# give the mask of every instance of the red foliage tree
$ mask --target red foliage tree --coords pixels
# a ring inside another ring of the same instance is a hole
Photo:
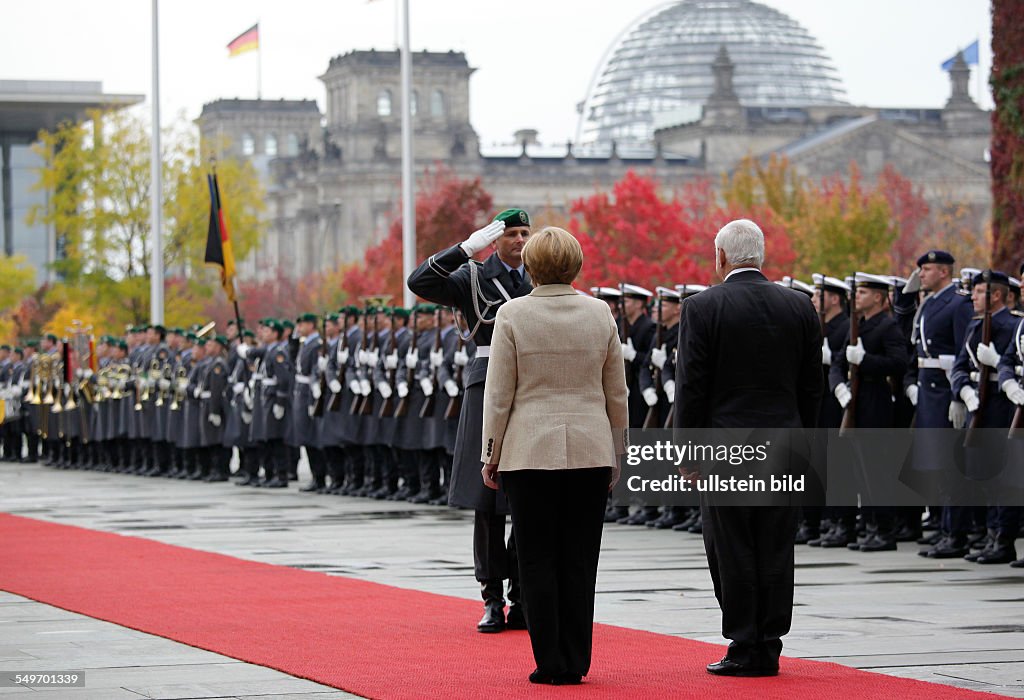
[[[992,266],[1011,272],[1016,272],[1022,261],[1024,246],[1024,17],[1019,0],[992,0],[992,39],[993,61],[990,79],[995,105],[992,115],[991,167],[993,200],[993,237]]]
[[[430,255],[462,241],[494,214],[492,197],[483,187],[479,178],[468,180],[461,180],[449,169],[438,166],[435,170],[427,172],[418,182],[420,189],[416,203],[416,261],[422,261]],[[384,240],[367,250],[363,262],[344,273],[341,285],[349,298],[357,300],[363,296],[389,294],[396,303],[401,301],[405,283],[402,267],[402,224],[400,215],[395,217]]]
[[[924,197],[920,187],[915,187],[911,181],[903,176],[890,165],[886,165],[875,186],[885,197],[889,205],[891,216],[899,233],[897,238],[890,251],[892,271],[897,274],[905,275],[916,266],[916,259],[928,249],[934,247],[929,241],[930,229],[929,222],[930,208]]]

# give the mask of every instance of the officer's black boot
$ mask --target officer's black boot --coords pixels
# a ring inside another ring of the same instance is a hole
[[[508,599],[509,607],[506,622],[507,629],[514,630],[527,630],[527,624],[524,607],[522,603],[520,586],[517,572],[513,572],[514,574],[509,580]]]
[[[506,626],[504,611],[505,602],[503,596],[504,586],[501,580],[481,582],[481,594],[484,601],[484,614],[477,626],[478,632],[489,633],[502,632]]]
[[[452,465],[450,459],[446,457],[442,465],[443,479],[443,483],[440,487],[440,493],[438,497],[428,502],[432,505],[447,505],[451,481]]]
[[[1014,543],[1015,541],[1015,535],[1001,532],[998,532],[993,540],[992,546],[987,550],[982,552],[975,562],[981,564],[1005,564],[1014,562],[1017,557]]]

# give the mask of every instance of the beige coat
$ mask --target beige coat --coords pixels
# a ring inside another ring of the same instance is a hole
[[[527,296],[511,300],[500,307],[494,327],[484,395],[482,462],[499,465],[499,471],[530,469],[570,469],[619,466],[617,455],[624,453],[624,432],[628,425],[627,393],[622,353],[616,326],[606,302],[578,294],[571,286],[556,284],[537,287]]]

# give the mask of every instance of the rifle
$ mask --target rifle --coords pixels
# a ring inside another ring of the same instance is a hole
[[[826,334],[826,313],[824,304],[825,284],[825,275],[822,273],[820,287],[819,286],[818,313],[819,323],[823,339]]]
[[[314,403],[312,416],[322,418],[329,389],[326,370],[318,372],[319,378],[320,395]],[[328,352],[327,347],[326,324],[326,313],[322,320],[320,344],[319,349],[319,357],[326,358]]]
[[[332,394],[327,406],[328,412],[335,412],[339,411],[341,407],[342,395],[344,387],[338,393]],[[347,344],[347,328],[343,328],[339,335],[338,344],[338,348],[344,347],[343,344]],[[344,366],[339,364],[338,369],[338,381],[341,382],[344,378]]]
[[[617,304],[619,312],[619,335],[620,343],[625,345],[628,338],[628,323],[626,315],[624,289],[623,283],[619,283],[619,287],[620,295],[617,300]],[[624,360],[624,365],[627,381],[631,370],[631,360]]]
[[[851,398],[844,411],[843,417],[839,432],[840,437],[844,435],[847,430],[855,428],[855,420],[856,406],[860,383],[859,366],[851,364],[848,369],[848,378],[850,386]],[[851,301],[850,330],[849,346],[856,346],[859,338],[859,313],[856,308],[856,284],[854,283],[854,297]]]
[[[393,397],[396,390],[396,379],[397,369],[386,369],[385,373],[387,381],[392,390],[390,395],[383,402],[378,413],[378,418],[386,418],[391,417],[395,414],[395,409]],[[396,346],[395,335],[397,330],[392,322],[391,330],[389,334],[387,349],[384,357],[390,356],[395,350]]]
[[[979,368],[978,407],[973,414],[965,436],[964,447],[975,447],[978,440],[978,433],[983,413],[988,397],[991,372],[992,368],[978,361]],[[991,343],[991,322],[992,318],[991,305],[991,270],[984,270],[983,275],[983,280],[986,286],[984,302],[984,312],[982,324],[982,343],[987,344]]]
[[[461,412],[462,398],[463,370],[463,366],[456,364],[454,380],[458,386],[460,393],[450,399],[444,415],[445,420],[455,419],[459,417]],[[456,352],[460,352],[464,350],[465,342],[461,331],[457,329],[458,337]]]
[[[364,313],[362,325],[362,336],[359,354],[363,354],[368,349],[369,335],[366,316]],[[349,411],[350,415],[361,415],[363,396],[357,393],[354,397],[350,405]],[[359,356],[357,355],[355,366],[356,370],[356,375],[358,378],[359,362]]]
[[[410,348],[413,352],[418,352],[418,348],[417,344],[418,338],[418,333],[417,318],[418,312],[414,310],[410,319],[412,326],[412,334]],[[408,394],[400,399],[394,414],[395,418],[405,417],[408,410]],[[415,367],[407,367],[406,372],[406,384],[410,391],[415,379]]]
[[[420,418],[425,418],[429,417],[434,413],[437,393],[439,388],[437,374],[437,367],[431,367],[431,382],[433,386],[433,391],[431,395],[427,397],[423,405],[419,414]],[[435,337],[433,351],[436,352],[442,349],[441,328],[441,313],[439,309],[436,313]]]
[[[657,309],[658,317],[654,347],[660,349],[662,345],[662,332],[663,328],[662,307],[662,299],[659,293]],[[649,407],[642,428],[647,429],[656,427],[656,421],[658,410],[658,402]],[[653,363],[649,363],[652,371],[652,382],[656,392],[660,386],[661,372]]]
[[[373,415],[373,397],[372,380],[370,393],[362,398],[359,410],[359,415]],[[374,313],[373,328],[373,334],[369,342],[370,346],[369,350],[378,350],[378,339],[379,327],[376,313]],[[368,366],[366,370],[371,380],[373,375],[373,367]],[[367,325],[364,317],[364,326]]]

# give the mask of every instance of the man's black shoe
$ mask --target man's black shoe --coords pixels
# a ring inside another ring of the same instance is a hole
[[[813,540],[820,539],[820,529],[806,524],[801,525],[796,534],[794,542],[796,544],[806,544]]]
[[[503,605],[503,601],[490,601],[485,604],[485,612],[477,626],[478,632],[485,633],[495,633],[503,631],[506,627]]]
[[[264,488],[288,488],[288,480],[277,477],[274,478],[261,484]]]
[[[314,481],[299,489],[300,492],[317,492],[322,487]]]
[[[746,665],[737,663],[727,658],[724,658],[718,662],[706,665],[707,672],[713,675],[739,677],[761,677],[774,676],[778,675],[778,668],[763,668],[759,666]]]
[[[990,549],[982,551],[976,562],[980,564],[1004,564],[1013,563],[1016,559],[1016,553],[1013,541],[1000,541],[998,539]]]
[[[527,630],[527,625],[523,610],[522,605],[510,605],[508,611],[506,622],[507,629],[514,630]]]
[[[860,544],[859,551],[864,552],[897,551],[897,541],[891,537],[882,537],[874,533],[864,542]]]
[[[966,541],[963,537],[947,537],[933,548],[927,551],[926,556],[930,558],[942,559],[949,558],[963,558],[969,551]]]

